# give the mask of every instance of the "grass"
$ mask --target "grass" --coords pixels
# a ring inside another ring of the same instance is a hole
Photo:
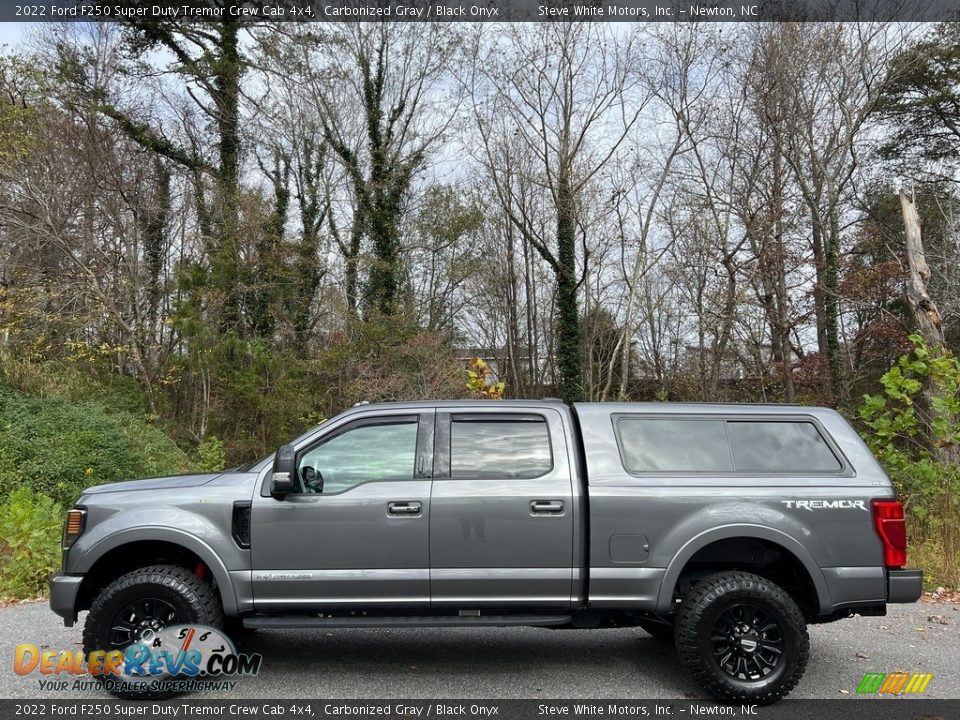
[[[924,569],[924,590],[933,591],[940,587],[945,587],[949,590],[957,589],[949,586],[945,578],[956,577],[960,570],[960,557],[950,557],[945,553],[939,540],[935,537],[910,537],[908,543],[908,567]]]

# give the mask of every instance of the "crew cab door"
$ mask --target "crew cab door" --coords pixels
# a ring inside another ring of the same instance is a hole
[[[429,601],[429,552],[428,529],[434,412],[430,410],[393,410],[350,416],[297,451],[297,491],[279,500],[269,495],[269,481],[253,503],[251,522],[252,579],[255,610],[292,611],[388,604],[427,605]]]
[[[486,407],[473,410],[438,412],[430,519],[430,576],[432,605],[467,608],[496,605],[570,606],[573,570],[574,511],[572,479],[562,419],[557,411],[549,409],[505,409]]]

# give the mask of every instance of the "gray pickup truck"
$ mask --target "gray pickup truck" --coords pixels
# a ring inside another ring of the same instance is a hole
[[[906,569],[906,534],[902,507],[881,467],[845,420],[832,410],[794,406],[614,403],[566,405],[555,401],[463,401],[361,405],[323,423],[256,463],[220,473],[122,482],[85,489],[65,522],[62,573],[52,578],[50,606],[71,627],[85,609],[84,651],[122,649],[165,626],[185,622],[237,629],[520,625],[580,629],[637,625],[656,638],[674,642],[682,662],[708,694],[727,702],[769,703],[786,695],[801,679],[809,654],[807,624],[859,615],[883,615],[887,603],[915,602],[922,593],[922,571]]]

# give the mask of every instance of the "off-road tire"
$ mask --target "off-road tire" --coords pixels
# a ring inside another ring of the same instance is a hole
[[[172,565],[155,565],[137,569],[119,577],[102,590],[93,602],[85,621],[82,638],[83,650],[87,658],[92,651],[108,648],[110,626],[115,616],[127,604],[148,592],[170,603],[178,611],[178,623],[186,624],[193,623],[222,629],[224,620],[222,606],[218,595],[208,582],[184,567]],[[169,698],[178,693],[147,690],[120,689],[105,682],[105,689],[115,696],[126,699],[149,700]],[[102,683],[107,679],[100,676],[92,676]]]
[[[637,623],[646,633],[659,642],[670,643],[674,643],[674,628],[673,624],[664,623],[651,620],[639,620]]]
[[[809,657],[809,640],[803,614],[793,599],[779,586],[763,577],[746,572],[728,571],[712,575],[698,582],[684,598],[675,622],[675,643],[681,663],[711,696],[721,701],[733,703],[770,704],[784,697],[796,686],[803,674]],[[777,669],[766,677],[756,680],[736,679],[721,669],[719,661],[714,657],[711,637],[714,633],[714,623],[723,612],[743,603],[755,606],[772,615],[779,624],[785,646]]]

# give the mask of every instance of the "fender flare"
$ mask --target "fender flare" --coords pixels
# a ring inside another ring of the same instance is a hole
[[[794,555],[800,562],[812,580],[819,605],[819,612],[824,615],[832,610],[832,601],[828,585],[819,566],[804,546],[789,534],[766,526],[745,523],[720,526],[707,530],[695,536],[682,546],[674,556],[665,571],[658,595],[656,608],[659,613],[669,612],[672,608],[672,598],[674,589],[683,569],[696,552],[716,541],[739,538],[747,538],[767,541],[779,546]]]
[[[162,526],[139,526],[108,535],[87,550],[80,564],[76,569],[76,573],[86,573],[107,553],[130,543],[156,541],[165,542],[183,547],[196,555],[205,563],[216,581],[224,610],[227,615],[235,615],[239,611],[235,592],[229,571],[218,556],[209,545],[197,536],[177,528]]]

